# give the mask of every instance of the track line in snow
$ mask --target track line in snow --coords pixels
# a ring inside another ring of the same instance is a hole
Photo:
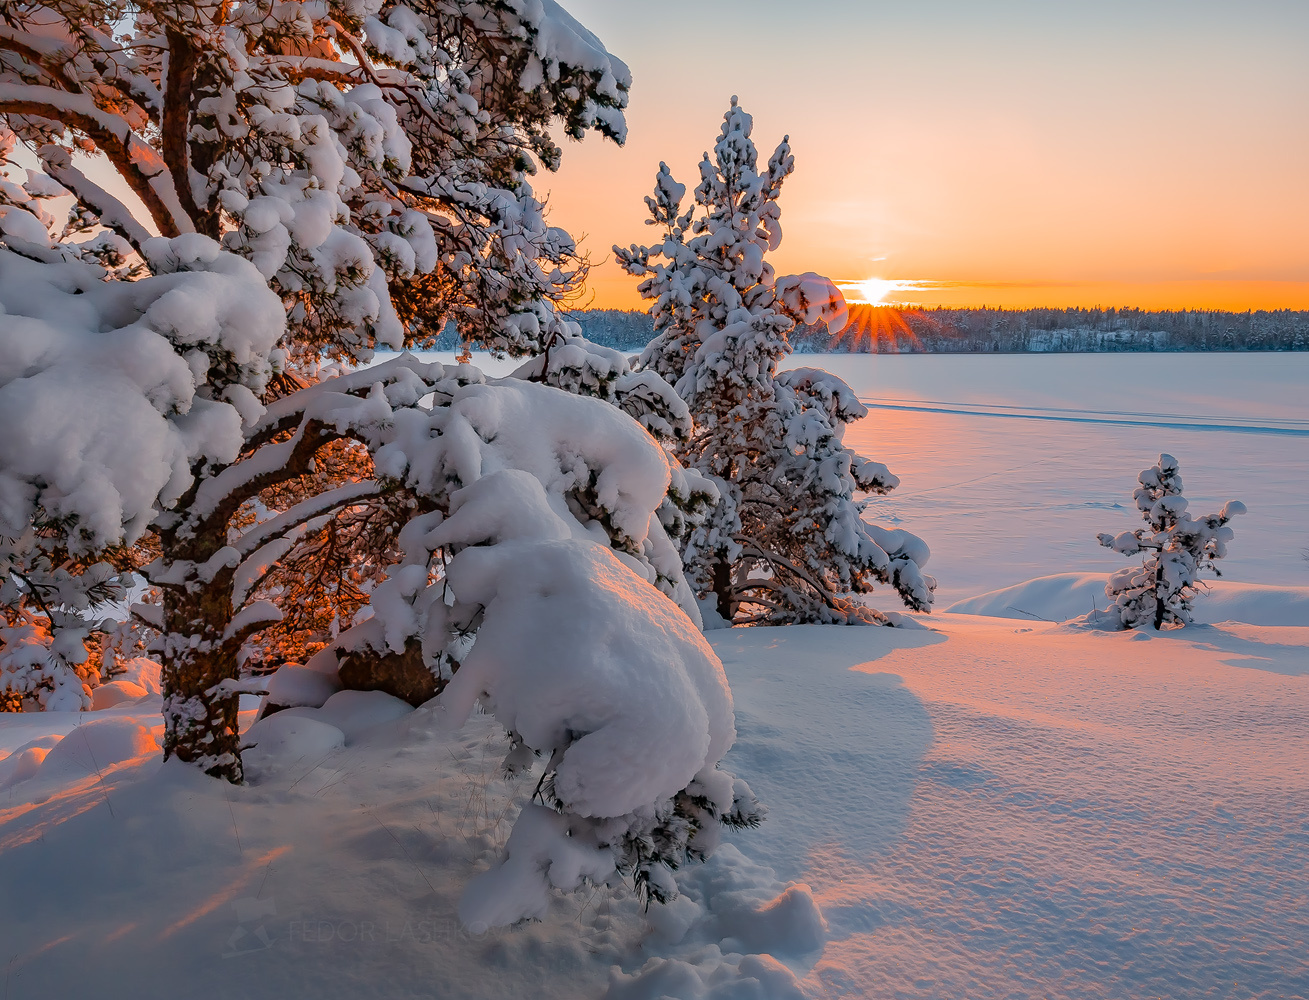
[[[1246,422],[1257,418],[1196,416],[1172,414],[1139,413],[1128,411],[1096,411],[1058,408],[1022,407],[994,404],[925,400],[908,400],[859,397],[864,406],[877,409],[1062,422],[1170,428],[1174,429],[1219,431],[1245,433],[1309,436],[1309,421],[1292,419],[1274,420],[1262,419],[1260,423]]]

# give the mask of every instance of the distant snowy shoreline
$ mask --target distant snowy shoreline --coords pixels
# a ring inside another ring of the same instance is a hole
[[[791,338],[796,353],[880,353],[884,354],[995,353],[1003,354],[1169,352],[1175,353],[1309,351],[1309,312],[1292,310],[1233,312],[1195,310],[1147,311],[1136,309],[1034,309],[1030,310],[872,307],[853,305],[849,327],[833,336],[823,327],[798,328]],[[581,310],[571,313],[589,340],[622,350],[639,351],[654,336],[650,317],[646,312],[622,310]],[[457,350],[457,338],[448,329],[436,349]]]

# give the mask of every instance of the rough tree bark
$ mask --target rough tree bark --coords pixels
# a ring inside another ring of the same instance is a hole
[[[243,561],[241,552],[229,546],[228,527],[244,503],[264,490],[304,474],[320,449],[344,435],[312,419],[304,421],[289,440],[264,445],[287,450],[281,461],[260,464],[266,470],[244,477],[238,475],[211,512],[202,517],[182,518],[178,523],[158,529],[163,556],[145,575],[163,590],[162,682],[165,720],[164,754],[201,766],[208,774],[239,784],[243,779],[238,722],[239,694],[234,688],[239,676],[238,656],[242,642],[258,627],[258,621],[233,630],[237,609],[233,598],[237,570]],[[201,485],[243,464],[239,463],[198,482],[178,506],[182,510],[193,509]],[[260,449],[253,448],[244,461],[253,461]],[[296,424],[289,418],[281,426]]]
[[[220,684],[238,679],[237,651],[225,635],[232,620],[232,568],[226,568],[212,581],[193,579],[163,587],[164,637],[162,684],[164,696],[164,754],[202,767],[206,773],[238,784],[243,780],[238,723],[239,693],[220,694]],[[201,565],[223,545],[226,538],[215,538],[211,532],[179,546],[176,539],[164,538],[165,551],[176,560],[187,559]]]

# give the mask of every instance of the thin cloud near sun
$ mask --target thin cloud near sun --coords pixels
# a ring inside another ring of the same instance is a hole
[[[876,277],[868,277],[863,279],[849,280],[837,280],[835,283],[851,304],[882,305],[887,303],[887,297],[899,292],[933,287],[937,283],[907,279],[892,279]]]

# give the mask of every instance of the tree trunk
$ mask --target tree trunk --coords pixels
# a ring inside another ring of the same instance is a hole
[[[224,635],[232,619],[232,569],[224,568],[209,582],[192,577],[180,585],[163,586],[164,617],[162,671],[165,758],[172,756],[202,768],[207,774],[239,784],[243,779],[238,722],[239,693],[220,694],[216,689],[222,682],[238,680],[237,646]],[[225,539],[196,539],[178,554],[169,553],[171,539],[165,539],[165,561],[186,559],[197,566],[219,549]]]
[[[1157,563],[1156,569],[1154,594],[1156,603],[1154,618],[1154,630],[1161,630],[1165,613],[1165,603],[1163,595],[1163,566],[1161,555]]]
[[[712,572],[712,585],[717,601],[717,610],[719,615],[730,624],[733,620],[736,612],[736,603],[732,595],[732,565],[726,561],[719,561],[714,564]]]
[[[204,769],[207,774],[240,784],[243,779],[238,723],[239,693],[219,686],[239,680],[238,652],[256,623],[247,624],[241,634],[227,634],[234,617],[235,576],[242,555],[228,545],[228,529],[242,504],[268,488],[305,474],[319,450],[344,435],[316,420],[297,417],[252,446],[250,456],[259,455],[259,447],[281,433],[288,433],[302,420],[292,449],[262,471],[234,478],[215,506],[193,516],[182,517],[159,531],[162,553],[157,572],[146,571],[146,577],[162,587],[164,598],[162,677],[165,728],[163,752]],[[192,490],[177,503],[177,510],[190,511],[200,493],[201,469],[197,469]],[[226,470],[211,468],[207,478],[212,482]]]
[[[445,681],[432,671],[424,662],[421,643],[416,639],[409,639],[402,653],[387,652],[380,653],[367,649],[346,652],[339,660],[338,675],[345,690],[382,691],[407,702],[416,708],[435,697],[445,687]]]

